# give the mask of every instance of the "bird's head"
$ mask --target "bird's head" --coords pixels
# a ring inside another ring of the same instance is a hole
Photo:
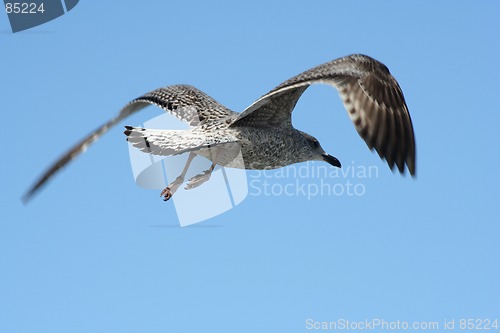
[[[303,151],[303,155],[307,156],[307,160],[313,160],[311,161],[317,160],[324,161],[336,167],[341,168],[341,164],[339,160],[335,157],[330,155],[324,151],[320,144],[318,140],[312,136],[304,132],[299,131],[301,135]]]

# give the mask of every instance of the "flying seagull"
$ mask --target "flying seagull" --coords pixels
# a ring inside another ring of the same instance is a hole
[[[79,142],[50,167],[28,191],[22,199],[26,202],[59,170],[74,159],[111,128],[123,119],[149,105],[154,104],[190,125],[190,129],[182,131],[149,129],[127,126],[124,133],[131,144],[146,153],[167,156],[189,153],[187,162],[181,174],[160,193],[163,199],[168,201],[183,181],[192,159],[201,154],[212,162],[209,169],[187,181],[186,189],[194,188],[207,181],[216,165],[247,169],[273,169],[304,161],[324,161],[339,169],[342,165],[337,158],[325,152],[316,138],[292,127],[291,114],[299,98],[310,85],[318,83],[328,84],[336,88],[358,133],[371,150],[375,149],[381,158],[386,160],[391,170],[396,166],[400,173],[404,173],[406,167],[413,177],[416,169],[414,132],[409,112],[400,86],[384,64],[366,55],[355,54],[331,61],[308,70],[284,82],[260,98],[240,113],[230,110],[196,88],[188,85],[173,85],[155,90],[131,101],[113,118]],[[235,157],[240,153],[243,161]]]

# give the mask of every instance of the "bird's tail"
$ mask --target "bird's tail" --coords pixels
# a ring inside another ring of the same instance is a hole
[[[127,141],[137,148],[144,152],[164,156],[170,156],[217,146],[225,143],[234,142],[236,138],[229,136],[214,135],[192,130],[161,130],[140,128],[140,127],[125,126],[126,130],[123,132],[127,137]]]

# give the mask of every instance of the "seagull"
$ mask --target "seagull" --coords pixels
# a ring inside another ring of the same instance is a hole
[[[208,158],[212,163],[209,169],[189,179],[185,188],[190,190],[208,181],[216,165],[253,170],[274,169],[305,161],[324,161],[339,169],[342,165],[337,158],[325,152],[316,138],[292,127],[291,115],[297,102],[306,89],[313,84],[328,84],[337,89],[349,116],[357,131],[370,150],[376,150],[381,159],[385,159],[391,171],[395,166],[402,175],[406,167],[411,175],[416,176],[416,152],[413,125],[401,88],[386,66],[373,58],[360,54],[353,54],[323,64],[303,72],[287,80],[260,98],[240,113],[232,111],[195,87],[188,85],[172,85],[152,91],[131,101],[113,118],[83,139],[53,164],[23,196],[23,201],[27,202],[48,180],[120,121],[149,105],[155,105],[191,126],[188,130],[164,130],[125,126],[125,134],[128,142],[145,153],[163,156],[170,156],[189,153],[186,164],[180,175],[161,192],[160,196],[167,201],[184,182],[184,177],[193,159],[197,156]]]

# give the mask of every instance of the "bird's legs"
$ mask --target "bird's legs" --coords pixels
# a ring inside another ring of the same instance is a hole
[[[203,173],[196,175],[189,179],[187,184],[185,187],[186,191],[197,187],[201,185],[210,179],[211,174],[214,169],[217,163],[213,162],[209,169],[204,171]]]
[[[188,157],[187,161],[180,175],[172,182],[161,192],[160,197],[164,197],[163,198],[164,201],[168,201],[173,195],[184,181],[184,178],[187,171],[192,161],[196,155],[195,153],[191,152]]]

